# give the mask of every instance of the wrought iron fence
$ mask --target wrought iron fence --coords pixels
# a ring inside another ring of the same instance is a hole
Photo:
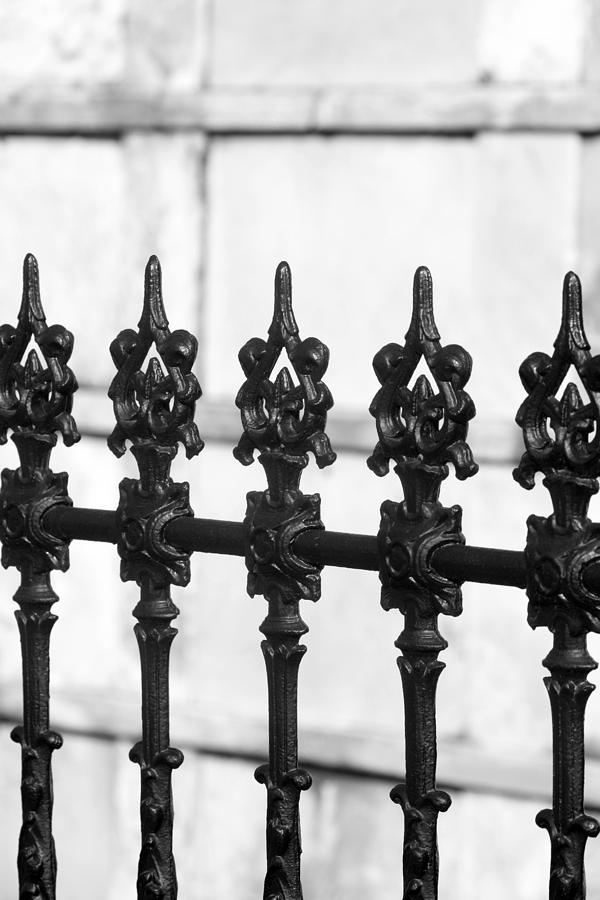
[[[587,632],[600,632],[600,527],[587,518],[590,497],[597,492],[600,472],[600,356],[592,356],[584,331],[580,282],[572,272],[564,280],[562,320],[552,354],[533,352],[519,369],[526,396],[517,414],[526,448],[513,477],[526,489],[533,489],[535,473],[541,471],[555,511],[547,518],[530,516],[525,552],[467,546],[461,530],[461,508],[442,506],[438,493],[452,463],[459,480],[478,471],[466,439],[475,408],[465,389],[471,370],[471,357],[460,345],[442,345],[434,320],[431,275],[425,267],[415,272],[412,317],[404,345],[389,343],[376,354],[373,365],[381,386],[369,408],[376,421],[378,441],[367,463],[377,476],[386,475],[392,462],[402,484],[404,500],[383,502],[378,536],[325,531],[320,518],[320,497],[300,491],[300,478],[311,451],[321,469],[336,460],[324,427],[333,398],[322,380],[328,365],[328,348],[316,338],[301,339],[292,308],[290,269],[281,262],[275,277],[275,308],[267,339],[251,338],[238,353],[245,380],[237,396],[244,431],[233,455],[246,466],[256,454],[266,473],[267,490],[249,492],[243,523],[194,518],[187,483],[175,483],[168,473],[181,442],[189,459],[204,446],[192,417],[201,389],[192,371],[198,343],[186,330],[170,331],[162,302],[160,262],[153,256],[146,267],[143,311],[137,330],[122,330],[109,347],[117,372],[109,390],[117,422],[107,444],[119,458],[130,441],[140,477],[122,479],[117,511],[75,508],[67,492],[67,475],[50,470],[50,457],[59,432],[68,446],[80,440],[71,409],[77,381],[68,365],[74,338],[64,326],[47,325],[40,299],[37,262],[28,254],[24,264],[23,297],[17,325],[0,327],[0,442],[5,443],[10,429],[19,454],[20,468],[2,471],[0,526],[3,565],[17,567],[22,579],[15,596],[23,659],[23,723],[11,735],[22,747],[22,825],[17,849],[20,898],[55,898],[56,862],[52,831],[52,754],[63,740],[49,725],[49,643],[57,597],[51,586],[51,571],[68,569],[71,539],[115,543],[121,560],[121,579],[138,583],[141,598],[133,611],[142,672],[142,738],[129,753],[141,770],[141,841],[137,885],[139,900],[175,900],[177,888],[172,841],[171,773],[184,761],[169,736],[169,657],[178,611],[171,598],[170,585],[187,586],[192,551],[244,556],[248,570],[247,591],[267,598],[269,611],[261,627],[269,697],[269,761],[254,774],[267,788],[265,899],[296,900],[301,897],[299,797],[311,784],[311,775],[297,764],[297,682],[306,626],[300,615],[300,601],[319,599],[323,565],[379,571],[382,607],[402,611],[405,627],[396,642],[405,701],[406,780],[390,792],[404,812],[404,898],[430,900],[438,895],[437,817],[451,805],[450,795],[436,787],[436,686],[444,664],[437,657],[448,645],[438,629],[438,615],[460,615],[464,580],[516,586],[527,590],[529,625],[549,627],[554,643],[544,662],[553,723],[553,804],[535,820],[551,835],[550,896],[556,900],[574,900],[585,896],[584,853],[587,838],[597,836],[600,824],[584,811],[584,711],[592,686],[586,677],[597,665],[586,649]],[[584,400],[572,382],[557,396],[570,367],[574,366],[588,395]],[[271,377],[284,349],[296,379],[285,366]],[[433,380],[422,374],[409,385],[423,360]],[[143,368],[153,343],[157,354]]]

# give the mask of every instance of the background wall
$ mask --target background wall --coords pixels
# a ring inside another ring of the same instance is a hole
[[[303,489],[321,492],[323,520],[330,528],[375,534],[382,499],[401,497],[395,476],[377,480],[364,464],[376,436],[367,408],[377,386],[370,362],[382,343],[402,340],[410,319],[412,273],[420,263],[433,269],[437,320],[444,343],[461,342],[475,357],[469,389],[479,410],[470,438],[481,472],[465,485],[448,478],[441,499],[462,504],[468,543],[516,549],[524,545],[526,516],[550,509],[541,487],[526,495],[510,477],[522,444],[513,418],[523,396],[517,366],[530,351],[550,348],[559,326],[562,276],[571,267],[583,277],[588,338],[600,347],[600,140],[600,16],[593,0],[329,0],[145,0],[46,0],[42,3],[5,0],[0,7],[0,244],[2,322],[17,319],[22,255],[37,254],[48,321],[65,323],[77,336],[72,366],[81,383],[74,410],[85,439],[74,448],[56,450],[54,469],[67,468],[76,505],[116,507],[118,480],[134,473],[133,460],[113,460],[102,439],[112,427],[106,389],[113,371],[107,347],[118,331],[139,321],[145,260],[160,254],[170,326],[189,328],[200,337],[198,373],[205,391],[197,416],[207,447],[198,460],[176,460],[174,476],[189,481],[196,515],[240,520],[246,491],[265,486],[261,468],[242,469],[230,454],[241,430],[233,400],[243,377],[235,355],[252,335],[265,335],[271,317],[274,266],[284,257],[292,264],[296,312],[302,335],[316,334],[332,348],[327,381],[336,400],[328,428],[339,459],[328,471],[306,470]],[[440,820],[441,895],[535,900],[545,896],[550,843],[532,819],[549,802],[551,730],[540,662],[550,646],[549,635],[529,630],[522,591],[471,585],[464,588],[464,615],[440,625],[450,644],[439,689],[439,783],[452,789],[454,805]],[[380,609],[376,574],[324,571],[322,600],[304,613],[310,629],[300,675],[300,753],[316,780],[302,800],[305,897],[395,898],[401,878],[402,814],[386,797],[403,768],[402,700],[394,644],[402,619]],[[177,860],[182,898],[259,897],[264,870],[264,789],[251,778],[255,763],[266,758],[266,689],[258,630],[265,602],[246,597],[243,560],[195,556],[191,587],[174,592],[182,613],[172,655],[172,742],[186,751],[186,763],[174,776]],[[119,583],[115,548],[75,544],[70,573],[53,579],[61,600],[52,640],[52,712],[66,745],[55,757],[55,824],[61,900],[79,898],[83,882],[88,900],[120,900],[134,891],[137,862],[138,772],[126,755],[139,730],[139,670],[131,615],[137,588]],[[7,732],[21,714],[19,645],[10,598],[19,581],[14,571],[2,573],[0,623],[1,805],[0,871],[6,897],[15,893],[20,760]],[[588,806],[600,808],[600,719],[594,697],[589,706]],[[587,857],[590,896],[600,889],[600,849],[591,843]],[[2,465],[15,466],[16,450],[3,448]]]

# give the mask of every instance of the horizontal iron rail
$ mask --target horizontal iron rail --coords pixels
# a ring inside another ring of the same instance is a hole
[[[526,584],[525,552],[482,547],[454,545],[440,548],[435,551],[431,561],[434,568],[442,575],[453,580],[503,585],[524,588]],[[378,571],[380,563],[376,536],[323,530],[314,530],[301,534],[295,541],[296,551],[312,563],[340,567]],[[246,555],[244,523],[220,520],[182,517],[167,526],[165,537],[169,542],[186,550],[240,556]],[[104,510],[63,506],[50,509],[44,518],[45,527],[55,536],[65,540],[74,539],[116,543],[119,535],[115,512]],[[595,566],[586,573],[584,581],[591,590],[600,591],[600,566]]]

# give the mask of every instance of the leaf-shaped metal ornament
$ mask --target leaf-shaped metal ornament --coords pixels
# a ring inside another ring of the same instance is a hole
[[[197,352],[197,340],[186,330],[170,332],[162,298],[161,269],[158,258],[152,255],[146,267],[145,277],[144,306],[137,333],[130,329],[123,330],[111,344],[110,352],[118,371],[110,385],[109,396],[113,401],[117,423],[108,441],[110,449],[119,457],[125,452],[127,438],[135,445],[146,442],[167,447],[177,447],[178,442],[182,442],[188,459],[201,452],[203,444],[193,419],[196,401],[202,394],[196,377],[191,371]],[[153,342],[165,367],[166,374],[155,356],[150,360],[146,372],[141,369]]]
[[[585,516],[590,496],[598,491],[597,479],[600,471],[600,356],[592,356],[583,325],[581,284],[577,276],[571,271],[564,278],[561,327],[554,343],[554,355],[536,352],[529,355],[519,369],[520,378],[528,395],[519,408],[516,420],[522,431],[526,450],[512,476],[526,489],[533,489],[536,470],[545,475],[544,483],[550,491],[558,518],[565,523],[572,517]],[[575,367],[588,397],[582,400],[576,384],[569,382],[559,400],[557,394],[571,366]]]
[[[23,292],[17,327],[7,324],[0,326],[0,443],[6,443],[8,428],[16,434],[23,433],[49,436],[61,432],[65,445],[69,446],[81,439],[71,412],[74,393],[78,386],[75,376],[67,364],[73,349],[73,334],[61,325],[47,325],[40,297],[38,264],[34,256],[29,254],[25,257],[23,269]],[[23,365],[23,357],[32,338],[41,352],[44,362],[42,363],[36,349],[31,348]]]
[[[587,675],[598,666],[587,650],[587,632],[600,632],[600,594],[586,583],[586,573],[600,564],[600,526],[587,518],[590,497],[597,492],[600,467],[600,356],[592,356],[584,330],[581,285],[576,274],[568,272],[563,283],[562,317],[552,356],[542,352],[531,353],[518,370],[527,394],[515,418],[522,431],[526,450],[512,476],[525,489],[533,489],[536,471],[543,473],[543,483],[552,496],[553,514],[547,517],[532,515],[527,520],[526,566],[527,572],[528,621],[532,628],[546,625],[553,634],[553,647],[542,663],[551,673],[544,680],[549,695],[553,722],[553,808],[540,811],[535,822],[548,830],[551,842],[549,895],[558,900],[585,896],[584,853],[587,839],[600,833],[600,823],[584,811],[584,719],[587,700],[594,688]],[[569,381],[559,398],[559,391],[573,365],[587,395],[583,400],[577,386]]]
[[[329,349],[317,338],[311,337],[301,340],[292,308],[291,273],[287,263],[281,262],[277,269],[275,279],[275,301],[273,318],[268,333],[268,341],[254,337],[244,345],[238,355],[246,380],[236,396],[236,404],[240,410],[244,432],[234,452],[235,457],[243,464],[248,465],[253,461],[255,449],[262,455],[278,456],[305,466],[308,460],[307,451],[313,451],[318,466],[322,468],[334,462],[336,456],[325,433],[326,415],[333,403],[330,391],[321,379],[327,368],[329,360]],[[297,386],[293,381],[288,369],[284,367],[273,381],[269,378],[284,348],[298,380]]]
[[[50,634],[56,617],[51,610],[58,598],[51,585],[51,571],[69,568],[68,542],[45,530],[44,516],[54,508],[72,505],[67,490],[67,473],[54,473],[50,467],[51,452],[60,432],[66,445],[72,445],[80,439],[71,411],[73,394],[77,388],[75,376],[67,364],[73,349],[73,334],[58,324],[48,327],[40,299],[38,266],[35,257],[29,253],[24,260],[22,301],[16,328],[8,324],[0,326],[0,443],[5,443],[9,428],[19,454],[20,466],[17,470],[3,469],[0,490],[0,533],[3,567],[15,566],[21,572],[21,584],[13,598],[20,606],[16,614],[21,640],[23,675],[23,725],[12,730],[11,737],[21,745],[22,771],[21,790],[23,818],[17,859],[20,897],[55,898],[56,860],[52,830],[52,797],[51,754],[62,745],[62,737],[50,728],[49,706]],[[32,340],[37,346],[26,352]]]
[[[373,366],[381,386],[369,408],[376,421],[379,440],[367,464],[379,477],[388,473],[391,459],[395,461],[397,474],[407,473],[407,478],[403,478],[407,502],[417,510],[420,502],[437,498],[440,481],[448,475],[447,462],[453,462],[458,479],[465,479],[479,471],[466,440],[469,421],[475,416],[475,407],[464,387],[471,375],[472,359],[465,349],[455,343],[442,347],[433,312],[432,278],[429,269],[420,266],[414,275],[412,319],[403,346],[393,343],[386,344],[375,356]],[[425,360],[437,386],[435,391],[425,375],[418,376],[413,388],[408,386],[421,359]],[[413,496],[413,473],[418,470],[425,476],[430,475],[430,489],[426,489],[427,478],[422,478],[424,493]]]
[[[311,786],[310,774],[297,766],[297,687],[299,662],[306,648],[298,642],[308,629],[300,616],[300,600],[319,600],[321,567],[301,558],[294,548],[298,536],[322,528],[319,494],[305,495],[300,489],[301,474],[308,461],[308,452],[312,451],[320,468],[333,463],[336,457],[325,434],[326,416],[334,401],[322,379],[329,361],[329,349],[314,336],[301,340],[292,308],[290,267],[283,261],[276,270],[274,313],[266,341],[255,337],[244,345],[238,354],[246,379],[237,396],[244,432],[233,455],[245,466],[253,462],[255,450],[266,473],[268,490],[248,492],[245,522],[246,540],[247,591],[251,596],[262,595],[267,599],[269,611],[259,630],[266,636],[261,645],[266,665],[269,695],[269,764],[258,769],[255,777],[267,786],[267,867],[263,897],[301,898],[299,802],[300,792]],[[273,380],[271,375],[284,348],[297,379],[296,385],[288,368],[283,367]]]

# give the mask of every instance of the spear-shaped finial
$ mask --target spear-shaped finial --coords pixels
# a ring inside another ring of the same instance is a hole
[[[526,489],[533,488],[536,470],[542,472],[550,489],[555,484],[564,500],[566,482],[578,486],[575,492],[584,505],[577,504],[570,512],[574,515],[585,514],[590,496],[598,490],[597,479],[600,473],[600,356],[592,356],[583,325],[581,284],[574,272],[568,272],[564,280],[561,324],[555,343],[552,357],[543,352],[534,352],[525,359],[519,370],[521,381],[528,395],[519,408],[516,420],[522,431],[526,450],[512,476]],[[574,383],[568,383],[560,400],[557,394],[572,364],[575,368],[587,393],[587,398],[583,399]]]
[[[376,420],[379,441],[366,463],[379,476],[387,474],[391,459],[400,467],[437,467],[440,480],[448,474],[447,463],[453,461],[458,479],[465,479],[479,471],[466,440],[469,420],[476,414],[473,402],[463,389],[470,376],[472,364],[471,356],[459,345],[442,346],[433,313],[432,277],[429,269],[423,266],[416,269],[413,285],[413,312],[404,347],[393,342],[386,345],[375,355],[373,366],[381,386],[369,409]],[[426,376],[420,376],[412,389],[409,383],[423,357],[438,387],[436,393]]]
[[[160,264],[157,256],[151,256],[146,267],[143,309],[137,333],[130,329],[122,330],[111,344],[110,351],[118,371],[110,385],[109,396],[113,401],[117,423],[108,441],[110,449],[119,457],[125,452],[127,438],[135,445],[148,442],[172,448],[183,442],[188,459],[202,451],[203,443],[193,420],[196,400],[201,396],[201,390],[195,375],[191,371],[197,352],[197,342],[194,336],[184,330],[170,331],[163,303]],[[151,359],[146,373],[141,369],[153,342],[165,369],[165,373],[156,357]]]
[[[74,375],[67,364],[73,349],[73,334],[61,325],[47,326],[40,296],[38,263],[30,252],[24,259],[22,300],[16,329],[8,323],[0,327],[0,443],[5,443],[9,427],[16,433],[28,433],[47,436],[60,432],[66,445],[70,446],[80,439],[75,422],[71,414],[73,395],[78,386]],[[24,366],[22,360],[32,337],[38,346],[29,351]],[[44,363],[40,359],[37,350],[41,351]]]
[[[234,452],[235,457],[246,466],[253,461],[255,449],[263,455],[277,455],[296,460],[303,467],[308,461],[307,452],[312,451],[319,467],[330,465],[336,458],[325,432],[326,416],[333,403],[329,390],[321,379],[327,368],[329,360],[329,349],[314,336],[301,340],[292,307],[291,274],[289,265],[282,261],[277,268],[275,278],[275,297],[273,318],[268,331],[268,341],[254,337],[246,343],[239,352],[239,359],[246,378],[236,397],[236,404],[240,410],[244,432]],[[299,383],[294,385],[289,370],[284,369],[273,383],[269,378],[284,348]]]

